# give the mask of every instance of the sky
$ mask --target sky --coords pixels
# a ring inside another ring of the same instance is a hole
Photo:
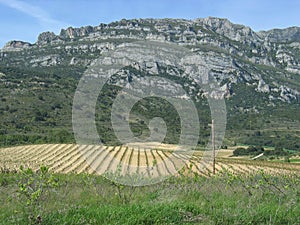
[[[73,27],[79,27],[89,25],[95,26],[101,23],[108,23],[120,20],[124,18],[128,19],[139,18],[180,18],[189,19],[204,18],[210,16],[223,18],[227,18],[234,23],[243,24],[250,27],[256,31],[273,29],[274,28],[284,28],[294,26],[300,26],[300,0],[0,0],[0,48],[6,43],[11,40],[20,40],[35,43],[40,32],[51,31],[58,34],[62,28]]]

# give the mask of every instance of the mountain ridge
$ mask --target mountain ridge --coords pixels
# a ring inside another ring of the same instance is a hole
[[[38,123],[43,123],[66,129],[71,133],[70,118],[73,92],[79,79],[92,62],[102,55],[115,49],[120,45],[142,40],[176,44],[192,52],[196,58],[189,60],[196,61],[199,65],[207,66],[211,71],[210,75],[219,85],[228,106],[229,124],[228,142],[251,143],[258,143],[266,145],[280,145],[280,141],[295,143],[291,148],[300,149],[298,142],[300,119],[297,113],[300,102],[300,43],[298,37],[299,27],[258,32],[254,32],[250,27],[232,23],[227,19],[210,17],[201,19],[190,20],[178,19],[140,19],[122,20],[108,24],[101,24],[94,27],[90,26],[62,29],[59,35],[48,31],[40,34],[36,43],[32,44],[20,41],[11,41],[0,52],[0,78],[2,82],[3,109],[2,118],[7,121],[6,116],[10,118],[1,133],[14,133],[12,120],[15,124],[17,120],[5,112],[15,112],[16,116],[25,121],[29,121],[25,117],[29,112],[23,112],[22,102],[33,102],[32,112],[34,119],[30,122],[35,128],[28,133],[35,134],[39,131]],[[176,68],[168,67],[166,59],[148,63],[138,62],[133,66],[124,65],[124,71],[113,78],[110,84],[117,86],[132,79],[137,80],[144,76],[163,76],[177,81],[195,101],[201,105],[203,101],[201,91],[193,81],[198,79],[197,74],[180,74]],[[136,129],[146,129],[138,116],[134,125]],[[46,109],[38,112],[36,104],[44,102]],[[47,93],[60,96],[55,98],[43,96]],[[23,128],[18,128],[18,134],[25,135]],[[169,86],[165,88],[172,91],[176,86]],[[10,106],[11,99],[16,99],[18,103],[14,103]],[[113,93],[107,90],[107,95],[112,97]],[[50,132],[47,127],[43,127],[45,133]],[[103,121],[107,120],[106,116],[101,115]],[[13,92],[12,87],[19,91]],[[48,105],[54,109],[53,113]],[[204,119],[207,123],[208,116]],[[109,125],[105,129],[110,130]],[[277,140],[273,139],[278,136]]]
[[[255,63],[264,64],[272,66],[284,66],[286,69],[300,74],[300,67],[299,65],[300,59],[298,50],[300,37],[300,27],[294,27],[283,29],[274,29],[267,31],[254,32],[250,27],[230,22],[228,19],[211,17],[192,20],[176,19],[141,19],[123,20],[106,24],[101,23],[99,26],[85,26],[78,28],[69,27],[61,30],[60,34],[57,35],[49,31],[41,33],[35,43],[31,43],[20,41],[9,41],[1,50],[1,52],[15,51],[19,51],[23,49],[30,49],[36,47],[42,47],[47,45],[64,44],[71,43],[75,41],[93,41],[102,40],[114,37],[119,39],[126,38],[137,40],[143,40],[148,39],[162,41],[169,41],[181,44],[197,45],[206,44],[213,45],[234,54],[238,54]],[[294,54],[295,49],[298,53]],[[122,33],[125,29],[128,31]],[[293,48],[291,52],[289,48]]]
[[[104,27],[108,27],[112,24],[118,23],[120,21],[115,21],[107,24],[101,23],[97,26],[90,26],[90,25],[78,27],[78,28],[71,27],[66,28],[62,28],[59,34],[55,34],[54,32],[48,31],[43,32],[39,34],[36,42],[34,43],[18,40],[14,40],[8,41],[2,49],[3,51],[7,48],[12,47],[18,48],[20,46],[15,46],[15,43],[19,43],[22,45],[26,45],[31,46],[36,44],[40,44],[44,42],[48,43],[49,41],[67,37],[70,38],[80,36],[84,36],[96,31]],[[183,19],[173,19],[169,18],[157,19],[150,18],[140,19],[134,19],[130,20],[122,19],[128,21],[158,21],[162,22],[170,20],[177,21],[183,21],[191,23],[195,22],[199,22],[208,26],[212,28],[216,28],[215,24],[226,24],[235,27],[243,28],[249,30],[249,32],[254,33],[262,38],[268,37],[272,35],[272,33],[278,34],[283,33],[286,31],[291,31],[299,35],[300,31],[300,27],[294,26],[283,28],[272,28],[268,30],[261,30],[256,32],[249,26],[238,24],[233,23],[226,18],[210,17],[205,18],[197,18],[193,20]],[[287,38],[283,38],[283,40],[287,40],[292,41]],[[76,36],[72,35],[75,31]],[[298,36],[296,41],[299,41]],[[214,22],[218,21],[218,23]]]

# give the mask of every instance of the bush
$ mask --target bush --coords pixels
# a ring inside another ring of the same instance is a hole
[[[240,148],[238,148],[233,151],[233,155],[235,156],[246,155],[248,154],[246,152],[248,151],[244,148],[238,147]]]
[[[266,156],[288,156],[289,154],[289,153],[281,148],[276,148],[273,150],[266,150],[265,153]]]
[[[28,223],[31,224],[41,224],[42,219],[41,214],[43,207],[42,203],[46,202],[46,198],[42,198],[48,193],[50,189],[58,186],[58,182],[51,173],[48,172],[48,167],[42,165],[39,170],[35,171],[30,168],[24,169],[22,166],[20,169],[20,179],[18,183],[18,190],[19,202],[23,204],[25,211],[25,216],[27,213]]]
[[[249,155],[256,155],[260,154],[264,152],[264,148],[259,146],[257,147],[251,146],[250,145],[247,149],[243,148],[240,147],[234,150],[233,153],[234,156]]]

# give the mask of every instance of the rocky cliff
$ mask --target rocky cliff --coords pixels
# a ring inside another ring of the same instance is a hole
[[[245,81],[250,85],[254,85],[257,92],[269,93],[269,99],[278,99],[285,101],[299,100],[299,86],[292,85],[294,78],[300,76],[300,28],[294,27],[280,30],[276,29],[256,33],[247,26],[235,24],[226,19],[209,17],[202,19],[189,20],[177,19],[148,19],[124,20],[108,24],[101,24],[95,27],[89,26],[78,28],[72,28],[62,29],[60,34],[56,35],[52,32],[45,32],[40,34],[36,43],[32,44],[20,41],[9,41],[1,51],[0,60],[8,65],[33,67],[70,66],[87,66],[96,58],[104,52],[110,51],[120,44],[140,40],[151,40],[176,43],[189,49],[201,56],[201,60],[213,71],[220,84],[225,82],[228,90],[234,82]],[[287,83],[276,82],[277,77],[281,79],[286,78]],[[257,66],[266,66],[264,70],[257,70]],[[155,71],[157,68],[149,68],[149,71]],[[271,72],[271,68],[276,69],[276,73]]]

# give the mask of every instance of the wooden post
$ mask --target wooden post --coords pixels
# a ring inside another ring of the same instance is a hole
[[[215,176],[215,164],[216,162],[215,157],[216,159],[215,150],[215,137],[214,124],[214,120],[212,120],[212,136],[211,134],[212,139],[212,143],[213,157],[213,173]]]

